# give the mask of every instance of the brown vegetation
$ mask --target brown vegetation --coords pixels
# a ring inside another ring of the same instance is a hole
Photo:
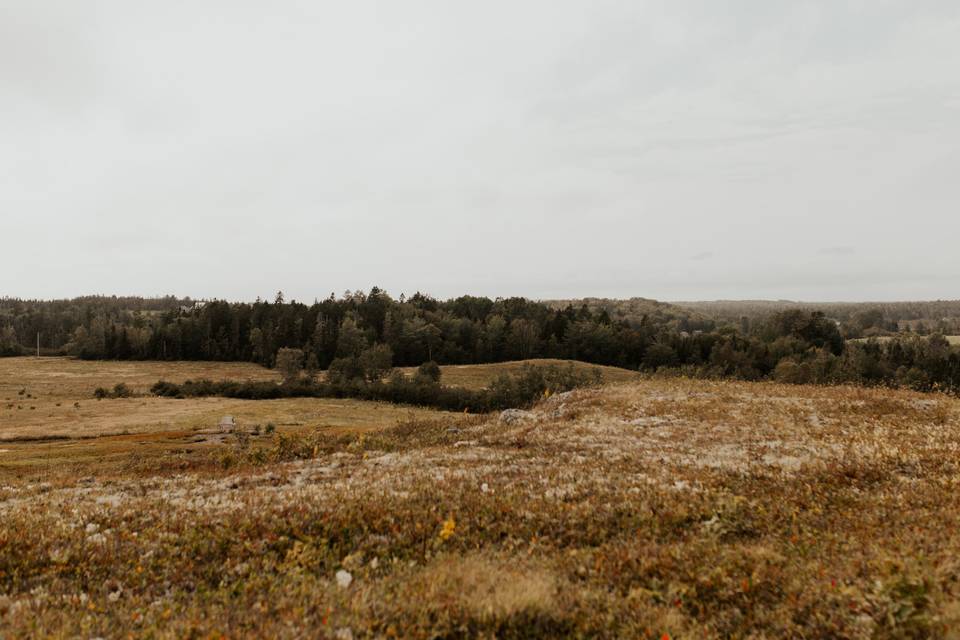
[[[426,410],[345,399],[294,398],[281,400],[251,401],[217,398],[168,399],[147,395],[150,387],[160,378],[176,382],[199,378],[279,381],[278,373],[252,364],[196,362],[156,363],[75,360],[70,358],[0,358],[0,479],[37,477],[46,480],[56,477],[117,471],[134,458],[149,468],[188,468],[197,463],[196,457],[220,441],[201,432],[214,428],[223,415],[234,415],[242,428],[250,430],[272,423],[282,432],[314,431],[355,433],[392,426],[401,420],[437,414]],[[94,398],[95,388],[111,388],[121,383],[130,388],[134,397],[103,400]]]
[[[960,586],[959,491],[960,401],[941,395],[877,389],[655,379],[571,392],[547,399],[533,410],[488,417],[422,416],[363,434],[307,429],[261,437],[255,444],[227,439],[186,471],[131,465],[107,478],[59,477],[48,483],[11,479],[0,491],[0,624],[10,636],[303,637],[499,637],[719,638],[734,637],[891,638],[958,637]]]

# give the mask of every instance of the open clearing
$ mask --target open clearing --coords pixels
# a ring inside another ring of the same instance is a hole
[[[140,362],[91,362],[65,358],[0,358],[0,439],[58,436],[82,437],[125,432],[188,430],[212,419],[215,425],[221,411],[235,410],[236,403],[219,399],[177,401],[146,396],[119,400],[97,401],[93,394],[97,387],[112,388],[119,383],[126,383],[135,394],[146,394],[151,386],[161,379],[177,382],[198,378],[254,380],[278,380],[276,373],[258,366],[245,363],[176,362],[172,363]]]
[[[362,433],[305,427],[265,438],[258,446],[227,442],[168,470],[117,460],[105,475],[49,474],[49,480],[10,477],[0,489],[0,626],[8,635],[88,637],[437,637],[780,638],[956,638],[960,617],[960,401],[949,397],[891,390],[649,378],[554,396],[528,412],[475,417],[423,412]]]
[[[0,358],[0,479],[34,473],[46,478],[66,466],[68,472],[100,471],[135,454],[142,459],[177,458],[165,466],[188,464],[183,455],[219,442],[217,438],[197,437],[197,432],[212,430],[223,415],[231,415],[246,429],[271,423],[282,433],[321,430],[332,433],[356,433],[393,426],[397,423],[442,414],[435,411],[359,400],[302,398],[260,401],[213,398],[170,399],[148,395],[149,388],[160,379],[178,383],[189,379],[279,381],[277,372],[249,363],[211,362],[147,362],[85,361],[69,358],[24,358]],[[500,364],[442,367],[444,384],[482,389],[502,373],[516,373],[524,363],[510,362]],[[96,400],[92,395],[98,386],[109,389],[122,381],[136,394],[132,398]],[[599,369],[607,381],[621,381],[639,378],[638,373],[622,369],[573,363],[579,369]],[[565,361],[536,359],[529,364],[567,366]]]
[[[173,362],[94,362],[63,358],[0,358],[0,479],[32,473],[47,474],[62,471],[61,467],[92,467],[91,472],[111,461],[126,460],[133,452],[140,457],[190,453],[194,449],[205,449],[216,439],[199,437],[196,432],[212,430],[223,415],[233,415],[244,428],[274,424],[277,430],[285,433],[317,429],[333,433],[358,432],[392,426],[398,421],[424,417],[438,412],[388,404],[344,399],[295,399],[252,401],[218,398],[171,399],[144,395],[160,379],[178,383],[190,379],[279,380],[275,371],[245,363]],[[97,387],[111,388],[118,383],[126,383],[138,397],[97,400],[92,395]]]
[[[314,427],[327,416],[326,410],[311,414],[310,407],[346,409],[330,414],[331,425],[348,426],[356,421],[357,404],[344,401],[310,400],[287,400],[271,402],[251,402],[219,398],[176,400],[146,395],[150,387],[159,380],[182,382],[188,379],[279,381],[277,372],[248,363],[190,362],[159,363],[149,362],[84,361],[67,358],[0,358],[0,440],[57,436],[83,437],[109,434],[191,430],[211,426],[224,414],[236,415],[247,423],[270,420],[276,423],[295,423]],[[509,362],[497,364],[442,367],[444,384],[478,389],[486,386],[502,373],[515,373],[525,363]],[[619,382],[639,378],[640,374],[629,370],[572,363],[579,369],[600,370],[606,382]],[[111,388],[122,381],[139,397],[98,401],[92,396],[97,387]],[[556,360],[531,360],[529,364],[566,366],[568,362]]]
[[[84,437],[152,432],[189,431],[212,427],[224,415],[234,415],[244,424],[249,425],[271,421],[278,425],[347,427],[390,426],[392,417],[410,412],[390,405],[343,400],[299,399],[255,402],[222,398],[172,399],[146,395],[150,387],[159,380],[182,382],[188,379],[279,381],[277,372],[248,363],[194,362],[155,363],[149,362],[84,361],[67,358],[0,358],[0,440],[52,437]],[[443,384],[483,389],[500,374],[517,372],[523,363],[510,362],[499,364],[443,367]],[[92,396],[97,387],[111,388],[122,381],[139,397],[98,401]],[[612,367],[596,367],[574,362],[578,369],[600,369],[605,381],[616,382],[639,378],[639,373]],[[533,360],[530,364],[566,366],[567,362],[555,360]],[[379,414],[389,414],[385,422]]]

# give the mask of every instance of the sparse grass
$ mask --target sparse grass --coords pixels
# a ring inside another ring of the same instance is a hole
[[[378,430],[289,428],[242,446],[230,439],[197,453],[189,467],[162,466],[150,448],[104,477],[61,476],[51,483],[17,479],[0,487],[0,628],[11,637],[336,637],[433,638],[475,637],[728,638],[957,638],[960,621],[960,538],[955,534],[960,511],[960,400],[941,395],[874,389],[673,379],[650,379],[558,395],[509,420],[423,412]],[[338,585],[337,572],[349,572],[349,586]],[[74,441],[36,446],[85,445]]]

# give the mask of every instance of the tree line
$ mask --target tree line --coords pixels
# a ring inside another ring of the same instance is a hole
[[[274,367],[277,352],[283,348],[301,348],[314,368],[326,369],[338,358],[353,357],[376,345],[389,346],[395,366],[409,366],[432,360],[442,364],[470,364],[545,357],[566,358],[636,367],[642,360],[645,347],[663,334],[687,328],[668,326],[657,317],[632,325],[613,321],[605,311],[592,311],[585,305],[553,309],[547,305],[522,298],[493,299],[468,296],[443,301],[421,294],[395,299],[376,287],[369,292],[351,292],[309,304],[285,300],[281,292],[272,302],[236,303],[216,300],[202,303],[169,298],[166,305],[132,303],[130,299],[102,297],[53,302],[0,300],[0,330],[9,334],[3,348],[7,356],[29,352],[35,335],[40,333],[42,351],[93,359],[146,360],[211,360],[248,361]]]
[[[746,301],[735,301],[679,302],[676,306],[693,315],[723,323],[748,324],[765,321],[777,313],[792,310],[820,311],[840,323],[841,333],[847,338],[887,336],[906,331],[926,335],[937,333],[952,335],[960,334],[960,301],[952,300],[848,303],[850,302],[807,303],[788,301]],[[609,301],[611,307],[621,308],[623,301]]]
[[[152,299],[97,297],[52,302],[0,299],[0,355],[20,355],[39,331],[43,351],[93,359],[251,361],[273,368],[282,349],[300,350],[307,371],[330,370],[332,375],[350,380],[397,366],[416,366],[426,362],[469,364],[545,358],[568,359],[649,371],[668,369],[699,376],[769,379],[801,383],[852,383],[901,385],[919,389],[960,390],[960,356],[939,333],[925,336],[902,332],[882,341],[851,342],[838,321],[817,310],[789,308],[747,321],[716,321],[659,303],[650,314],[639,313],[650,305],[634,304],[627,316],[598,303],[543,303],[521,298],[492,299],[467,295],[444,301],[420,293],[395,299],[377,287],[367,292],[352,292],[307,304],[277,295],[274,300],[240,303],[215,300],[203,303],[174,298]]]

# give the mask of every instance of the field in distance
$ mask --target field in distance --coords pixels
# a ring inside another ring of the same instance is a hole
[[[255,402],[218,398],[175,400],[148,396],[149,388],[159,380],[182,382],[188,379],[280,381],[277,372],[249,363],[221,362],[185,362],[85,361],[68,358],[24,358],[0,358],[0,440],[62,436],[75,437],[144,432],[188,430],[214,425],[223,414],[232,414],[246,422],[267,421],[315,425],[324,415],[305,412],[304,407],[333,407],[354,404],[336,400],[297,399]],[[532,360],[524,362],[442,367],[444,384],[478,389],[487,386],[501,373],[516,373],[525,364],[567,366],[568,362],[557,360]],[[604,382],[623,382],[639,377],[638,373],[613,367],[601,367],[579,363],[570,363],[579,370],[601,370]],[[110,389],[119,383],[127,384],[136,397],[98,402],[93,395],[97,387]],[[327,426],[349,426],[351,420],[334,418]]]
[[[167,399],[148,395],[150,386],[162,379],[176,383],[190,379],[280,381],[277,372],[252,364],[224,362],[151,362],[85,361],[68,358],[26,358],[0,358],[0,478],[16,477],[28,473],[53,473],[64,465],[80,466],[94,472],[112,468],[134,453],[139,457],[188,454],[216,443],[216,438],[197,438],[196,432],[214,429],[223,415],[232,415],[245,429],[272,423],[280,433],[319,429],[334,433],[362,431],[392,426],[401,420],[439,414],[435,411],[347,399],[323,399],[303,398],[257,401],[216,398]],[[97,400],[92,396],[96,387],[112,388],[119,383],[125,383],[135,395],[129,398]]]
[[[213,398],[170,399],[151,396],[148,389],[160,379],[178,383],[188,379],[280,381],[277,372],[253,364],[230,362],[186,362],[86,361],[69,358],[21,358],[0,358],[0,476],[8,477],[33,471],[46,472],[62,464],[87,465],[100,461],[95,471],[134,452],[141,457],[165,455],[172,450],[188,452],[216,443],[216,438],[197,438],[195,432],[213,429],[223,415],[232,415],[243,428],[273,424],[282,432],[321,430],[337,433],[356,432],[394,426],[398,421],[441,415],[438,411],[356,400],[299,398],[259,401]],[[485,387],[502,373],[516,373],[524,363],[512,362],[497,364],[442,367],[444,384],[474,388]],[[120,382],[128,385],[135,397],[97,401],[93,396],[96,387],[111,389]],[[637,378],[638,373],[612,367],[595,367],[602,371],[604,381],[619,382]],[[536,360],[530,364],[566,366],[566,361]],[[572,362],[575,368],[592,370],[594,366]]]

